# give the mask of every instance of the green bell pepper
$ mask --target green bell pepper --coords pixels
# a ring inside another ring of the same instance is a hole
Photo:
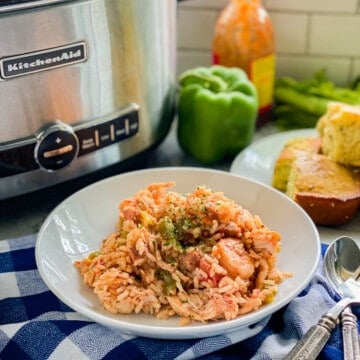
[[[243,70],[217,65],[207,67],[200,67],[186,71],[180,75],[179,80],[180,89],[178,107],[178,126],[177,133],[179,144],[184,151],[192,156],[201,163],[208,164],[216,163],[228,157],[233,157],[252,141],[255,130],[258,111],[258,97],[256,89]]]

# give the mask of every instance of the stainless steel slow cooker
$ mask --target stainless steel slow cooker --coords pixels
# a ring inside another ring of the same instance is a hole
[[[85,175],[149,152],[164,139],[169,130],[174,114],[175,100],[176,22],[176,0],[89,0],[67,1],[51,0],[25,1],[1,0],[0,5],[0,199],[23,194]]]

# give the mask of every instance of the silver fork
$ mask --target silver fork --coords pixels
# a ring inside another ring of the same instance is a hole
[[[321,318],[318,323],[309,329],[291,351],[286,355],[285,360],[315,360],[330,337],[337,324],[338,319],[341,313],[349,306],[356,304],[360,304],[360,265],[353,274],[344,282],[343,287],[345,297],[336,304],[325,314]],[[359,358],[353,357],[354,360]]]

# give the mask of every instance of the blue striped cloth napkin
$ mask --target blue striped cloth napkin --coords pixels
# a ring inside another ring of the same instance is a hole
[[[241,340],[241,334],[233,333],[213,337],[180,341],[143,338],[117,333],[93,322],[72,310],[53,295],[42,280],[36,268],[34,250],[36,234],[24,237],[0,241],[0,360],[13,359],[62,359],[132,359],[181,360],[198,358],[211,360],[224,359],[283,359],[303,333],[311,326],[334,304],[335,295],[328,286],[323,275],[321,262],[310,286],[286,307],[273,314],[269,320],[259,333],[245,340]],[[341,332],[337,327],[321,354],[321,359],[343,359]],[[325,251],[325,244],[321,250]]]

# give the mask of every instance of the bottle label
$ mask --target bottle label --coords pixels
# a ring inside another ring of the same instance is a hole
[[[272,54],[255,60],[251,62],[249,78],[255,86],[258,92],[259,110],[260,112],[265,109],[268,109],[271,105],[273,101],[273,95],[275,76],[275,56],[276,55]]]

